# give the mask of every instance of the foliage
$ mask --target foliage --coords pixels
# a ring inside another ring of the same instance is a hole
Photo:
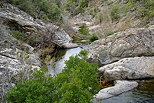
[[[89,35],[89,31],[86,25],[85,24],[79,27],[80,29],[79,30],[80,34],[85,35]]]
[[[41,37],[32,35],[28,35],[22,32],[16,30],[12,30],[11,33],[11,35],[17,39],[27,43],[33,46],[39,44],[39,39],[41,39]]]
[[[112,20],[115,21],[119,19],[120,17],[119,11],[119,7],[117,6],[115,6],[111,8],[110,13]]]
[[[73,56],[67,61],[66,62],[66,66],[64,70],[59,74],[54,77],[51,77],[51,75],[47,75],[45,74],[46,70],[46,68],[42,68],[39,70],[35,70],[34,77],[30,79],[23,82],[18,82],[14,87],[9,90],[7,95],[6,96],[6,100],[10,103],[91,103],[91,99],[92,99],[94,94],[97,93],[100,88],[99,87],[97,83],[97,73],[98,66],[95,64],[86,62],[87,56],[87,51],[81,51],[80,54],[79,54],[74,57]]]
[[[123,4],[118,3],[120,2],[120,1],[114,4],[110,5],[110,14],[113,21],[115,21],[119,20],[119,18],[123,15],[127,15],[125,14],[131,10],[134,10],[136,13],[136,17],[142,18],[140,17],[145,17],[148,19],[146,20],[151,19],[154,17],[154,0],[128,0],[127,3]]]
[[[95,15],[96,20],[100,23],[102,22],[104,18],[102,13],[100,12]]]
[[[83,13],[84,12],[84,8],[89,6],[88,5],[88,4],[90,0],[68,0],[64,8],[68,11],[73,15],[78,15],[76,14]]]
[[[154,1],[152,0],[140,0],[140,5],[143,5],[141,7],[137,8],[138,11],[141,15],[142,13],[142,16],[149,18],[153,18],[154,16]]]
[[[26,41],[28,37],[29,36],[25,36],[27,35],[19,31],[11,31],[12,36],[13,36],[17,39],[24,41]]]
[[[113,31],[107,34],[105,34],[105,38],[106,37],[113,35],[113,34],[119,32],[117,31]]]
[[[99,11],[100,13],[100,9],[97,7],[95,7],[91,8],[93,7],[89,8],[88,13],[88,14],[93,16],[94,18]]]
[[[61,18],[61,11],[57,4],[55,3],[50,2],[52,1],[46,0],[25,0],[23,3],[23,0],[10,0],[10,3],[16,6],[20,9],[28,13],[32,16],[36,18],[47,19],[45,20],[49,19],[53,21],[56,20],[60,20]]]
[[[93,41],[100,39],[94,34],[90,36],[89,41],[91,42],[95,42]]]

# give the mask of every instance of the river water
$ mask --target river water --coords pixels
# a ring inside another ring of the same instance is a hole
[[[136,89],[129,91],[125,93],[123,93],[120,95],[104,100],[100,100],[99,103],[154,103],[154,80],[147,80],[141,83],[139,83],[139,85]]]
[[[50,74],[55,75],[61,73],[65,66],[65,62],[67,59],[68,61],[70,56],[74,56],[78,54],[79,54],[80,51],[88,47],[86,46],[80,46],[80,47],[69,49],[65,49],[58,51],[57,55],[61,54],[59,55],[64,54],[61,59],[60,59],[56,61],[54,66],[50,66],[49,69],[50,67],[49,72]]]
[[[104,100],[98,100],[98,102],[96,103],[154,103],[154,80],[147,80],[144,82],[140,83],[140,85],[135,89],[130,91],[114,97]],[[49,73],[54,75],[60,73],[64,69],[65,65],[65,61],[69,59],[70,56],[74,56],[76,55],[82,50],[88,47],[86,46],[83,46],[79,47],[70,49],[62,50],[58,51],[57,55],[61,55],[61,58],[56,61],[54,66],[50,66],[50,68]]]

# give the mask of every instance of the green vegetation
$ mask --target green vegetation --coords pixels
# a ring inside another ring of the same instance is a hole
[[[93,41],[100,39],[94,34],[90,36],[89,41],[91,42],[95,42]]]
[[[11,35],[17,39],[27,43],[33,46],[37,45],[37,43],[38,45],[40,41],[39,40],[41,39],[41,35],[40,38],[37,34],[37,36],[25,34],[25,33],[15,30],[12,30],[11,33]]]
[[[128,0],[128,2],[124,4],[120,4],[118,1],[116,4],[113,4],[109,5],[110,9],[110,14],[113,21],[117,21],[118,20],[124,15],[126,15],[127,12],[131,10],[134,10],[136,13],[136,17],[142,18],[140,17],[145,17],[148,19],[146,20],[151,19],[154,17],[154,1],[152,0]]]
[[[86,25],[85,24],[79,27],[80,29],[79,30],[80,34],[85,35],[89,35],[89,31]]]
[[[33,78],[26,80],[23,82],[18,82],[14,87],[9,90],[7,95],[6,96],[6,100],[10,103],[91,103],[91,99],[92,99],[94,94],[97,93],[100,88],[98,84],[97,73],[98,67],[97,65],[93,63],[89,63],[86,61],[87,57],[87,51],[81,51],[80,54],[79,54],[74,57],[73,56],[67,61],[66,62],[66,66],[64,70],[59,74],[54,77],[51,77],[51,75],[46,75],[46,70],[48,70],[44,67],[39,70],[35,69],[35,71],[33,75]]]
[[[23,3],[23,0],[10,0],[10,3],[14,5],[20,9],[26,12],[35,18],[38,18],[48,20],[54,21],[56,20],[60,20],[61,18],[61,11],[59,7],[57,6],[59,5],[48,0],[25,0]]]
[[[88,5],[88,4],[90,0],[68,0],[64,8],[72,14],[70,15],[74,15],[72,16],[79,14],[79,13],[83,13],[84,12],[84,8],[89,6]]]
[[[113,31],[107,34],[105,34],[105,38],[106,37],[113,35],[113,34],[119,32],[117,31]]]
[[[120,17],[119,10],[119,6],[115,6],[111,8],[110,13],[112,20],[115,21],[119,19]]]

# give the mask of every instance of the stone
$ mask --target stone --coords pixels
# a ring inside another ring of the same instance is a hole
[[[97,93],[94,97],[94,99],[98,100],[96,99],[106,99],[110,98],[114,96],[116,96],[120,94],[128,91],[133,89],[138,86],[138,83],[135,81],[128,81],[122,80],[119,80],[115,81],[115,86],[111,87],[105,88],[99,91],[98,94]]]
[[[31,35],[37,36],[39,38],[37,38],[40,43],[43,46],[48,46],[52,47],[56,45],[60,46],[64,46],[64,44],[73,42],[72,41],[72,38],[61,28],[57,26],[52,24],[53,23],[44,23],[43,21],[36,19],[35,19],[26,13],[13,6],[9,4],[2,4],[4,5],[0,7],[0,22],[7,25],[11,28],[14,28],[18,30],[18,29],[25,32],[26,34]]]
[[[99,70],[103,76],[106,80],[119,80],[134,79],[132,80],[137,79],[139,79],[154,78],[154,56],[152,57],[142,57],[126,58],[122,59],[117,62],[106,65],[100,68],[99,69]]]
[[[64,48],[74,48],[80,46],[78,44],[74,43],[65,43],[64,46]]]
[[[116,33],[106,38],[101,39],[94,42],[90,45],[88,50],[89,52],[89,58],[94,62],[98,63],[102,65],[111,63],[119,60],[123,58],[131,57],[146,56],[154,56],[154,28],[137,28],[135,29],[131,29],[121,32]]]

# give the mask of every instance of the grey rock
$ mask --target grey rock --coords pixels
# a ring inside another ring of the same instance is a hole
[[[123,32],[119,32],[112,35],[106,38],[101,39],[94,42],[90,45],[88,51],[89,49],[89,58],[91,58],[93,62],[99,63],[102,64],[106,64],[114,62],[119,60],[123,58],[131,57],[146,56],[154,56],[154,28],[139,28],[137,29],[133,29],[127,30]]]
[[[128,91],[133,89],[138,86],[138,83],[135,81],[127,81],[121,80],[123,81],[118,80],[116,81],[115,82],[115,86],[111,87],[105,88],[99,91],[100,92],[93,97],[97,100],[98,99],[107,99],[120,94]]]
[[[44,23],[43,21],[36,19],[35,19],[26,13],[13,6],[9,4],[5,4],[1,7],[0,8],[0,22],[8,24],[10,27],[14,27],[15,29],[16,25],[18,29],[20,29],[26,33],[30,35],[36,35],[41,38],[37,38],[40,43],[48,44],[47,46],[51,45],[51,46],[55,44],[59,46],[64,46],[64,44],[72,42],[72,38],[61,28],[57,26],[50,23]]]
[[[21,42],[16,39],[10,35],[9,31],[7,30],[9,29],[2,25],[0,25],[0,100],[2,100],[2,99],[6,93],[8,89],[12,87],[13,85],[11,84],[17,83],[15,82],[21,79],[21,78],[18,74],[22,73],[26,74],[27,77],[31,76],[30,72],[29,74],[27,73],[30,71],[31,71],[32,68],[37,68],[39,69],[41,65],[39,58],[35,53],[33,53],[34,48],[27,44]],[[21,49],[26,48],[24,51]],[[29,57],[29,58],[26,57],[30,56]]]
[[[154,56],[152,57],[142,57],[126,58],[122,59],[117,62],[103,66],[104,67],[99,68],[99,70],[102,74],[105,79],[110,80],[116,80],[123,79],[121,80],[130,79],[139,79],[154,78]]]
[[[74,48],[80,46],[78,44],[74,43],[65,43],[64,46],[64,48]]]

